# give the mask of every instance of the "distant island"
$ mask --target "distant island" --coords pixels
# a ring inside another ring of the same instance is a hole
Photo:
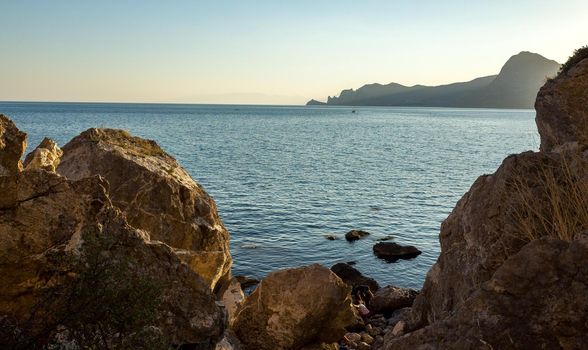
[[[538,91],[548,78],[554,77],[560,68],[560,64],[554,60],[550,60],[538,54],[525,51],[511,57],[503,66],[499,74],[477,78],[467,82],[461,82],[437,86],[430,86],[416,85],[410,87],[395,83],[384,85],[378,83],[365,85],[356,90],[352,89],[343,90],[338,97],[329,96],[326,103],[311,99],[306,105],[380,106],[450,107],[491,108],[533,108]]]

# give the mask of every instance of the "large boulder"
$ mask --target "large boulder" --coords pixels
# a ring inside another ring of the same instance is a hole
[[[588,144],[588,98],[588,59],[584,59],[566,71],[562,71],[556,78],[550,80],[540,89],[535,103],[536,115],[536,122],[541,139],[541,151],[549,151],[566,144]]]
[[[30,170],[41,169],[52,172],[55,172],[60,162],[60,158],[63,154],[63,152],[54,141],[48,138],[44,138],[43,140],[35,150],[27,155],[24,162],[24,166],[25,170]]]
[[[277,271],[269,274],[245,301],[238,315],[234,325],[235,332],[240,339],[245,350],[295,350],[316,343],[331,343],[340,340],[346,332],[345,328],[354,323],[356,319],[351,302],[350,287],[326,267],[316,264],[304,267]]]
[[[125,131],[109,129],[89,129],[73,139],[63,147],[64,154],[57,171],[72,180],[76,180],[96,175],[104,177],[110,185],[109,195],[114,205],[122,210],[126,215],[128,222],[134,227],[147,231],[153,240],[161,241],[176,249],[179,256],[207,282],[213,290],[221,283],[229,280],[232,261],[229,249],[229,235],[218,215],[215,202],[190,176],[178,163],[175,159],[163,151],[155,142],[132,136]]]
[[[76,300],[65,300],[67,293],[50,292],[65,281],[74,272],[73,261],[86,261],[89,256],[90,241],[112,242],[93,256],[98,256],[130,269],[130,274],[142,280],[154,281],[163,288],[155,319],[149,325],[159,330],[174,344],[203,344],[214,345],[222,334],[224,326],[224,316],[207,284],[178,258],[170,247],[163,243],[150,241],[147,234],[128,225],[120,211],[112,206],[107,195],[107,183],[97,176],[73,182],[52,172],[25,171],[15,175],[0,177],[0,315],[6,315],[15,320],[16,324],[25,324],[33,317],[42,324],[51,324],[52,319]],[[51,312],[42,316],[37,310],[47,298],[51,298]],[[85,290],[91,300],[98,299],[104,290]],[[83,313],[91,310],[74,310]],[[100,281],[92,281],[100,286]]]
[[[484,282],[488,281],[508,257],[516,253],[528,242],[539,237],[560,234],[562,238],[569,239],[582,230],[581,225],[566,228],[565,221],[571,222],[585,215],[583,208],[588,208],[588,190],[586,174],[588,163],[588,155],[574,151],[558,153],[542,153],[528,152],[506,158],[495,174],[482,176],[476,180],[470,189],[460,200],[452,212],[442,224],[440,233],[441,253],[437,261],[429,271],[420,295],[416,298],[413,309],[416,325],[424,325],[446,317],[457,310]],[[557,212],[562,213],[562,227],[549,220]]]
[[[27,137],[26,133],[22,132],[15,126],[14,122],[0,113],[0,176],[15,174],[23,170],[21,158],[27,145]]]
[[[403,337],[395,338],[392,333],[386,335],[384,350],[410,349],[584,349],[588,343],[588,278],[588,236],[583,235],[571,242],[545,237],[529,243],[517,253],[507,259],[503,265],[495,271],[493,277],[467,299],[462,307],[453,315]]]

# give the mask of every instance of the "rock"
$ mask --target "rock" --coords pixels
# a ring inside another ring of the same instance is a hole
[[[405,321],[400,321],[396,323],[391,332],[392,336],[397,337],[401,336],[405,333],[406,323]]]
[[[414,300],[418,294],[418,292],[412,289],[402,288],[390,285],[380,289],[375,293],[370,302],[369,307],[372,312],[377,313],[391,314],[394,310],[412,306]]]
[[[241,350],[241,343],[232,330],[228,329],[227,329],[222,339],[216,345],[214,349],[215,350]],[[186,347],[189,348],[191,347]]]
[[[268,350],[297,349],[313,343],[330,343],[338,341],[345,333],[345,327],[353,323],[355,318],[351,302],[350,288],[327,268],[316,264],[304,267],[271,272],[246,299],[235,321],[234,330],[243,344],[244,349]]]
[[[421,254],[420,250],[413,246],[402,246],[396,243],[392,242],[381,242],[373,245],[373,251],[376,256],[389,262],[394,262],[400,259],[410,259],[415,257]]]
[[[63,147],[63,155],[57,171],[72,180],[77,180],[96,175],[104,177],[109,183],[109,194],[113,204],[125,213],[128,221],[134,227],[147,231],[152,239],[161,241],[176,249],[180,257],[195,271],[202,276],[212,289],[229,280],[232,261],[229,250],[229,235],[218,215],[215,202],[172,157],[163,151],[155,142],[131,136],[127,131],[108,129],[89,129],[73,139]]]
[[[372,344],[374,340],[372,336],[371,335],[366,333],[367,334],[362,334],[361,340],[366,343],[368,344]]]
[[[52,172],[55,172],[60,162],[60,158],[63,154],[63,152],[54,141],[48,138],[44,138],[34,151],[28,154],[25,159],[24,166],[25,170],[32,170],[41,169]]]
[[[239,309],[241,306],[245,298],[243,291],[239,282],[236,278],[232,278],[222,292],[222,301],[224,305],[227,312],[229,326],[232,326],[233,324]]]
[[[345,235],[346,240],[350,242],[358,240],[370,234],[368,232],[360,230],[352,230],[348,232]]]
[[[331,270],[347,284],[352,287],[364,285],[368,286],[372,292],[378,291],[379,287],[377,281],[369,277],[364,276],[362,273],[350,265],[346,263],[337,263],[331,267]]]
[[[401,338],[386,341],[383,350],[422,348],[462,349],[467,348],[520,349],[583,349],[588,343],[588,325],[586,321],[588,313],[588,271],[585,267],[588,263],[588,236],[584,235],[571,242],[546,237],[530,242],[517,253],[508,258],[495,272],[490,280],[468,298],[455,314],[409,334]]]
[[[325,239],[333,241],[333,240],[337,240],[338,239],[336,235],[332,234],[326,234],[328,235],[324,235]]]
[[[360,334],[359,333],[351,332],[344,335],[344,340],[347,344],[354,343],[358,343],[361,339],[362,338]]]
[[[588,144],[588,102],[588,59],[584,59],[578,63],[566,72],[562,72],[555,78],[547,81],[539,92],[535,103],[536,115],[536,122],[541,139],[541,151],[551,151],[567,144]]]
[[[54,173],[41,171],[37,172],[22,172],[0,178],[0,315],[9,315],[18,325],[32,318],[32,327],[52,324],[53,318],[68,310],[65,306],[81,301],[66,298],[67,294],[52,291],[66,285],[67,280],[76,279],[77,273],[70,274],[77,261],[93,264],[94,259],[111,264],[116,268],[127,269],[131,275],[161,286],[161,302],[157,307],[155,317],[150,326],[162,333],[172,344],[216,343],[224,331],[224,319],[222,311],[216,306],[214,297],[203,280],[178,259],[170,247],[160,242],[150,241],[146,232],[129,226],[122,213],[111,204],[107,194],[108,183],[98,176],[75,181],[71,181]],[[102,296],[103,289],[89,290],[92,298],[107,303],[111,301],[111,297]],[[84,315],[84,311],[92,313],[93,300],[89,300],[85,310],[77,310],[73,317],[98,317],[94,314]],[[98,274],[91,282],[99,286],[104,277],[99,270],[89,272]],[[99,268],[103,265],[88,265]],[[99,245],[91,242],[100,242],[105,244]]]
[[[360,350],[370,350],[371,348],[371,347],[368,343],[364,342],[359,342],[357,346],[357,349]]]
[[[240,284],[242,289],[246,289],[257,285],[260,281],[254,278],[249,277],[245,276],[237,275],[239,276],[235,276],[235,277]]]
[[[584,190],[576,189],[567,190],[562,193],[554,192],[550,182],[565,183],[567,177],[584,179],[588,168],[588,153],[582,156],[566,152],[557,153],[525,152],[505,159],[495,174],[482,176],[477,179],[468,192],[463,196],[447,219],[442,223],[440,237],[441,253],[437,261],[429,271],[422,289],[413,306],[414,326],[420,326],[442,319],[455,312],[470,295],[492,276],[508,257],[518,252],[530,239],[526,227],[531,227],[534,236],[539,237],[553,235],[552,229],[542,223],[541,217],[534,217],[535,213],[550,213],[554,209],[552,204],[554,200],[563,203],[572,202],[572,197],[576,197],[576,202],[586,200],[588,188],[584,183]],[[588,205],[576,203],[577,209],[562,207],[556,209],[570,218],[581,218]],[[547,181],[544,174],[549,174],[555,178]],[[564,166],[566,171],[557,171]],[[523,219],[528,217],[532,220]]]
[[[338,343],[322,343],[318,344],[315,344],[303,347],[301,350],[340,350]]]
[[[9,175],[13,175],[23,170],[21,158],[27,146],[27,137],[26,133],[20,131],[16,126],[12,120],[1,114],[0,115],[0,176]]]
[[[397,323],[402,320],[406,322],[409,318],[411,314],[412,309],[409,307],[403,307],[405,308],[398,309],[391,314],[387,321],[387,324],[393,327]]]

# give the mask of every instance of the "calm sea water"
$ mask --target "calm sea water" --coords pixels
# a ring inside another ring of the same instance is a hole
[[[0,111],[14,119],[20,129],[28,133],[30,150],[46,135],[62,145],[87,128],[94,127],[124,128],[136,135],[155,140],[168,152],[177,158],[189,172],[216,200],[222,219],[232,235],[231,247],[234,260],[234,273],[262,277],[272,270],[317,262],[329,266],[337,262],[356,261],[358,269],[382,283],[421,288],[427,271],[439,255],[438,235],[440,224],[479,175],[493,172],[508,154],[538,148],[533,110],[448,109],[434,108],[361,108],[353,115],[350,108],[128,104],[6,103],[0,103]],[[373,257],[372,247],[378,239],[391,235],[397,243],[416,245],[424,253],[415,259],[389,263]],[[344,233],[352,229],[362,229],[371,232],[371,236],[351,244],[343,240]],[[340,240],[328,241],[323,237],[327,234],[336,234]]]

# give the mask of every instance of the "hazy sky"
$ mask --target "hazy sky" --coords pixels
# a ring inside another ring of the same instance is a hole
[[[510,56],[524,50],[536,52],[562,63],[577,48],[588,43],[588,0],[578,0],[415,1],[325,0],[301,1],[179,1],[118,0],[114,1],[58,1],[0,0],[0,100],[252,103],[291,104],[305,103],[310,98],[324,99],[346,88],[356,88],[371,82],[433,85],[468,80],[480,76],[495,74]]]

